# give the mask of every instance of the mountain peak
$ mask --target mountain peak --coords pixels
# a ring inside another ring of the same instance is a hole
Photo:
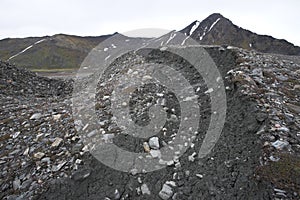
[[[225,18],[222,14],[218,13],[214,13],[210,15],[205,19],[211,18],[214,19],[221,18]]]
[[[180,32],[204,45],[227,45],[234,46],[250,50],[255,50],[260,52],[269,53],[273,53],[293,55],[300,55],[300,48],[284,40],[279,40],[267,35],[259,35],[248,30],[242,28],[234,24],[228,19],[223,16],[219,13],[214,13],[205,18],[202,22],[195,21],[180,31]]]
[[[222,19],[226,19],[221,14],[217,13],[214,13],[212,14],[202,21],[201,22],[197,20],[192,23],[184,29],[179,32],[181,32],[185,34],[187,36],[191,36],[192,38],[196,38],[200,40],[204,39],[203,38],[206,34],[207,33],[212,30],[213,27]]]

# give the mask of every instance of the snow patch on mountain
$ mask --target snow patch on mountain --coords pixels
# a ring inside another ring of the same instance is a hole
[[[21,54],[22,54],[31,48],[35,45],[36,45],[46,40],[44,39],[42,39],[38,41],[31,45],[27,47],[21,51],[14,55],[9,58],[8,58],[7,62],[8,61],[14,58],[15,57],[20,55]]]
[[[169,36],[171,37],[167,40],[166,44],[168,44],[176,35],[176,33],[173,33]]]
[[[203,38],[206,34],[207,26],[206,26],[203,33],[202,34],[199,39],[202,40]]]
[[[208,31],[208,32],[217,24],[220,19],[219,17],[211,26]]]
[[[192,35],[195,30],[197,29],[200,24],[199,20],[198,22],[197,20],[191,29],[189,35]]]

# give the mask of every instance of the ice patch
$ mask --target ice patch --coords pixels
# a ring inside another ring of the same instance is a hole
[[[197,20],[193,26],[190,31],[189,36],[193,34],[193,32],[197,29],[200,24],[199,20],[198,22]]]
[[[191,36],[187,36],[183,41],[181,44],[182,45],[184,45],[186,40]]]
[[[31,48],[35,45],[40,43],[46,40],[44,39],[42,39],[29,46],[24,49],[18,53],[12,56],[8,59],[8,61],[17,56],[25,52]]]
[[[172,33],[170,37],[166,43],[167,45],[176,35],[176,33]]]
[[[38,41],[33,44],[38,44],[46,40],[44,39],[42,39]]]
[[[211,26],[212,27],[210,27],[208,32],[215,26],[220,19],[219,17]]]
[[[12,56],[7,60],[9,60],[23,53],[29,49],[33,47],[33,45],[31,45],[29,46],[20,52]]]
[[[202,40],[203,38],[206,34],[207,26],[206,26],[203,33],[200,37],[199,39]]]

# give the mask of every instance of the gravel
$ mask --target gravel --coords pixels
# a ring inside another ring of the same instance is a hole
[[[225,85],[227,98],[227,111],[226,122],[220,138],[213,150],[207,157],[199,159],[197,154],[209,123],[211,113],[209,93],[213,91],[205,86],[204,81],[191,69],[189,64],[182,60],[166,53],[154,52],[149,59],[159,63],[163,62],[174,67],[187,69],[186,74],[196,89],[200,86],[197,98],[201,105],[201,128],[193,144],[182,157],[168,161],[167,167],[157,171],[146,173],[138,173],[134,169],[129,173],[120,172],[106,166],[92,156],[78,134],[77,127],[83,129],[87,125],[79,121],[74,121],[71,108],[72,80],[52,79],[43,77],[0,61],[1,72],[0,79],[1,116],[0,121],[0,199],[168,199],[296,199],[300,194],[292,187],[282,185],[278,186],[270,181],[257,176],[256,171],[258,167],[267,166],[271,163],[280,162],[282,153],[299,156],[300,150],[300,107],[299,102],[300,66],[296,57],[266,54],[234,48],[205,47],[219,68]],[[136,152],[145,152],[159,159],[159,149],[170,141],[170,137],[177,128],[176,124],[181,117],[172,94],[162,87],[152,85],[142,90],[142,94],[134,96],[128,106],[133,106],[132,115],[136,122],[142,124],[147,122],[147,104],[151,99],[175,108],[174,112],[170,110],[170,124],[159,134],[146,139],[137,139],[133,137],[121,135],[111,137],[115,133],[120,131],[109,116],[110,88],[109,84],[99,90],[105,90],[98,98],[101,108],[98,112],[106,142],[112,142],[124,149]],[[117,68],[121,68],[129,64],[126,56],[115,62]],[[148,58],[139,58],[130,62],[147,61]],[[149,93],[147,99],[145,93]]]

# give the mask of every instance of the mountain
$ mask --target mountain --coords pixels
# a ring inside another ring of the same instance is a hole
[[[78,68],[85,57],[89,52],[93,48],[106,39],[112,35],[106,35],[95,37],[84,37],[69,35],[62,34],[58,34],[53,36],[37,37],[22,38],[4,39],[0,41],[0,59],[5,60],[18,65],[33,69],[41,69]]]
[[[206,45],[227,45],[234,46],[250,50],[255,50],[260,52],[269,53],[283,54],[288,55],[300,55],[300,47],[294,45],[282,39],[276,39],[270,36],[264,35],[259,35],[248,30],[242,28],[234,24],[228,19],[217,13],[214,13],[202,21],[195,21],[185,28],[180,31],[186,35],[189,36],[197,41],[201,44]]]
[[[35,70],[45,70],[78,69],[83,60],[93,47],[113,35],[107,35],[92,37],[83,37],[71,35],[57,34],[57,35],[41,37],[17,38],[9,38],[0,40],[0,60],[7,61],[14,64]],[[260,52],[290,55],[300,55],[300,47],[295,46],[285,40],[276,39],[270,36],[260,35],[244,29],[235,25],[228,19],[219,14],[213,14],[202,21],[195,21],[185,28],[179,31],[192,38],[204,45],[227,45],[239,47],[250,50],[255,50]]]

